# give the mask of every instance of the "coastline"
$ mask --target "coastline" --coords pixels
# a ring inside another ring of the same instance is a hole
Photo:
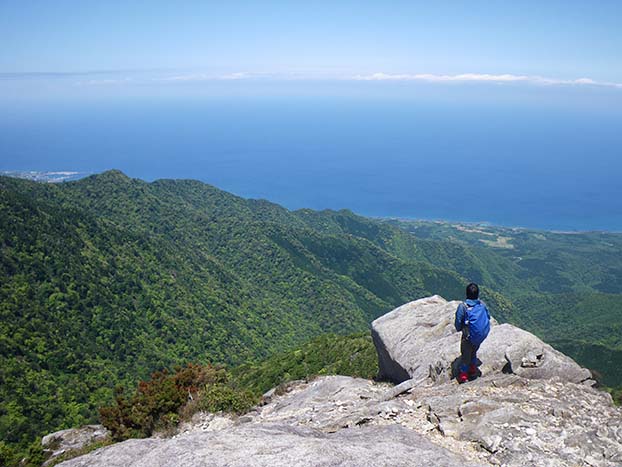
[[[346,210],[363,217],[383,221],[395,221],[405,223],[422,223],[444,225],[454,227],[459,226],[482,229],[492,229],[498,231],[508,231],[512,233],[544,233],[560,235],[582,235],[586,234],[603,235],[622,235],[622,230],[597,228],[591,229],[560,229],[541,227],[530,227],[519,225],[511,225],[484,220],[476,221],[471,221],[431,217],[415,217],[388,215],[370,215],[354,211],[350,208],[327,208],[334,211]],[[104,172],[87,172],[71,170],[47,170],[43,171],[33,170],[1,170],[0,176],[5,176],[25,179],[45,183],[56,183],[73,182],[89,176]],[[269,202],[281,205],[291,211],[302,209],[323,210],[321,209],[305,207],[291,209],[281,202],[276,202],[270,199],[249,197],[218,187],[223,190],[246,199],[264,199]],[[157,178],[153,180],[147,180],[140,177],[135,177],[150,183],[167,177]],[[203,179],[195,178],[202,183],[211,184]]]
[[[592,229],[580,230],[582,229],[572,230],[552,229],[498,224],[488,221],[473,221],[453,220],[434,218],[420,218],[397,216],[363,216],[370,218],[385,221],[395,221],[407,223],[421,223],[445,225],[454,227],[457,226],[462,226],[493,229],[498,230],[506,230],[514,232],[537,233],[546,233],[564,235],[599,234],[609,234],[618,235],[622,234],[622,230]]]

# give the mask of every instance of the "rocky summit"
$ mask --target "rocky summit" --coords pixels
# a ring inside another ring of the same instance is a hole
[[[451,376],[459,353],[459,334],[451,327],[456,304],[435,296],[406,304],[373,322],[372,331],[377,348],[382,375],[399,385],[342,376],[323,376],[310,381],[297,381],[266,394],[263,404],[244,416],[232,417],[219,414],[197,414],[192,421],[181,426],[175,436],[126,441],[59,464],[63,466],[289,466],[350,466],[373,465],[400,466],[454,466],[489,465],[526,466],[622,466],[622,414],[608,394],[593,388],[589,371],[527,332],[506,324],[494,325],[480,352],[480,377],[460,386]]]
[[[372,324],[372,335],[379,357],[380,377],[399,383],[408,379],[424,380],[428,378],[436,382],[446,382],[453,377],[459,364],[459,347],[461,334],[455,331],[454,324],[455,311],[460,302],[456,301],[448,302],[438,295],[405,304],[375,320]],[[480,371],[487,375],[510,373],[529,379],[549,379],[557,377],[564,381],[594,385],[589,370],[582,368],[570,358],[548,345],[532,334],[509,324],[498,325],[493,318],[490,333],[479,349],[478,356],[481,360]]]

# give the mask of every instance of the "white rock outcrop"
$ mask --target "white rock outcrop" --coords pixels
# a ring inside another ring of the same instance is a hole
[[[380,376],[397,383],[413,378],[417,380],[430,379],[440,384],[451,379],[457,369],[461,334],[454,329],[454,317],[459,301],[445,301],[441,296],[432,296],[405,304],[375,320],[372,324],[372,335],[379,357]],[[568,382],[592,384],[590,372],[565,355],[548,345],[532,334],[509,324],[498,324],[493,320],[489,336],[480,347],[478,356],[481,361],[480,370],[484,375],[511,373],[530,379],[549,379],[556,377]]]
[[[373,332],[383,373],[396,381],[405,380],[400,386],[343,376],[324,376],[313,380],[292,382],[282,391],[273,391],[266,404],[241,417],[199,415],[193,424],[184,424],[175,437],[128,440],[62,463],[62,467],[250,466],[460,466],[489,465],[518,466],[583,466],[606,467],[622,465],[622,414],[608,394],[591,387],[588,371],[526,331],[507,325],[495,325],[481,350],[482,376],[461,386],[451,376],[451,367],[459,353],[459,334],[453,330],[453,315],[457,303],[434,296],[407,304],[373,322]]]
[[[300,382],[291,386],[287,394],[275,397],[269,404],[239,419],[233,424],[222,424],[222,429],[216,430],[209,423],[202,429],[191,429],[172,438],[154,438],[126,441],[59,464],[64,467],[165,467],[227,466],[236,467],[259,466],[271,467],[314,466],[333,466],[356,467],[367,465],[392,466],[435,466],[450,467],[483,465],[467,461],[443,447],[432,442],[419,432],[395,423],[386,423],[401,410],[408,410],[408,405],[401,402],[387,402],[380,404],[373,402],[386,391],[388,386],[361,379],[339,376],[331,376],[318,379],[308,384]]]

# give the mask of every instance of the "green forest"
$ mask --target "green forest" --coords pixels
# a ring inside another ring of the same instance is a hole
[[[388,220],[389,224],[399,226],[421,241],[467,249],[479,259],[481,266],[477,271],[465,269],[459,258],[465,255],[453,253],[449,255],[440,247],[440,252],[429,257],[430,261],[439,266],[454,270],[474,280],[483,282],[506,297],[512,303],[512,315],[506,317],[509,321],[532,332],[571,356],[600,375],[601,380],[610,385],[622,385],[622,372],[620,364],[622,355],[622,234],[598,232],[566,233],[527,230],[523,229],[453,224],[434,222]]]
[[[127,394],[153,372],[191,363],[231,368],[230,380],[235,388],[255,394],[273,385],[312,374],[339,373],[370,376],[374,350],[363,335],[346,339],[321,336],[366,333],[371,320],[406,302],[436,293],[448,299],[462,299],[466,282],[473,280],[482,284],[482,297],[498,320],[511,322],[533,332],[598,372],[607,385],[622,385],[622,337],[622,235],[597,233],[568,234],[454,224],[365,218],[348,211],[290,211],[268,201],[243,199],[196,180],[160,180],[150,183],[128,177],[116,170],[72,182],[51,185],[0,176],[0,456],[25,452],[43,433],[97,421],[99,408],[111,404],[124,388]],[[313,339],[332,339],[319,346]],[[320,348],[330,349],[330,355],[321,355]],[[359,356],[341,361],[338,355]]]

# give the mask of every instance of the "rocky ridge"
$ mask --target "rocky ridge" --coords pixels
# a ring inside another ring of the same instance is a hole
[[[460,301],[448,302],[438,295],[405,304],[382,316],[372,323],[372,336],[379,356],[380,376],[398,383],[411,378],[423,380],[429,378],[437,383],[447,382],[454,376],[458,365],[460,334],[454,329],[454,313]],[[509,324],[498,325],[493,318],[490,334],[477,352],[481,362],[479,367],[482,374],[489,375],[501,373],[513,374],[529,379],[550,379],[556,377],[569,382],[594,385],[589,370],[581,367],[570,358],[553,348],[532,334]]]
[[[480,352],[482,377],[460,386],[451,378],[458,351],[459,334],[452,330],[451,324],[457,302],[447,302],[440,297],[434,296],[407,304],[376,320],[371,326],[383,375],[401,384],[397,386],[344,376],[326,376],[307,382],[291,382],[280,395],[268,394],[263,405],[240,418],[200,413],[173,437],[125,441],[60,464],[64,466],[162,466],[167,465],[262,466],[311,465],[315,466],[404,465],[438,466],[489,465],[526,466],[613,466],[622,464],[622,413],[613,404],[609,395],[593,388],[589,372],[533,335],[509,325],[495,325]]]

